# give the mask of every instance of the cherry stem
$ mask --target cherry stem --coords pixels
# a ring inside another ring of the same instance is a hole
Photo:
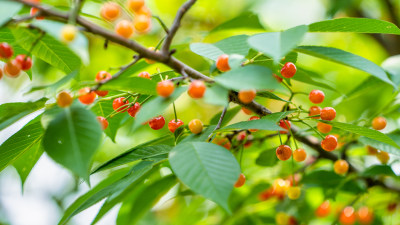
[[[175,122],[177,122],[177,114],[175,104],[175,102],[173,102],[173,107],[175,119]]]
[[[156,19],[159,23],[166,33],[167,34],[169,34],[169,30],[163,21],[159,16],[153,16],[155,15],[151,16]],[[164,38],[165,40],[165,37]]]
[[[212,133],[208,136],[208,140],[212,139],[214,135],[217,135],[214,132],[220,128],[222,124],[223,118],[224,118],[227,111],[228,106],[229,105],[225,106],[222,112],[219,120],[218,123]]]
[[[280,144],[283,145],[282,139],[281,136],[280,131],[278,131],[279,141],[280,139]]]
[[[310,125],[306,123],[303,121],[298,121],[300,122],[311,128],[311,129],[323,139],[325,139],[325,138],[320,132]]]

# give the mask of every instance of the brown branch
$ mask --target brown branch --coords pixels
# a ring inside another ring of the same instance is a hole
[[[173,39],[180,26],[181,22],[182,19],[186,12],[195,4],[196,0],[189,0],[181,6],[177,13],[173,23],[168,33],[163,45],[161,49],[162,54],[166,55],[170,55],[169,50]]]

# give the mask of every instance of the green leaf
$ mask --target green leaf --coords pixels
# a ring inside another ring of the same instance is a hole
[[[237,114],[241,109],[241,106],[237,106],[227,110],[227,111],[222,121],[221,126],[222,127],[229,123]],[[214,115],[212,119],[211,119],[209,124],[218,124],[220,117],[222,113],[222,111]]]
[[[384,70],[380,67],[374,63],[360,56],[338,49],[329,47],[315,46],[300,46],[294,50],[298,51],[297,52],[313,56],[330,61],[334,62],[354,68],[361,70],[368,73],[389,84],[397,88],[388,77]]]
[[[105,134],[114,142],[115,142],[116,135],[118,130],[125,115],[125,114],[121,113],[117,113],[117,114],[113,116],[108,118],[107,121],[109,122],[109,126],[104,130]],[[112,106],[113,100],[113,99],[108,100],[104,100],[102,99],[95,103],[95,104],[91,109],[97,116],[101,116],[105,118],[109,116],[114,110]]]
[[[3,0],[1,1],[0,2],[0,27],[1,27],[6,23],[21,10],[23,6],[21,3],[10,1]]]
[[[43,139],[43,143],[44,149],[51,158],[81,177],[88,181],[89,175],[89,170],[92,158],[100,144],[102,133],[100,125],[93,113],[80,106],[73,106],[64,110],[53,119],[48,126]]]
[[[307,174],[303,177],[302,182],[303,183],[320,187],[325,188],[333,188],[343,181],[344,177],[337,174],[332,171],[319,170],[315,170]]]
[[[11,103],[7,103],[0,105],[0,131],[19,120],[27,115],[36,111],[44,107],[46,102],[49,99],[45,98],[42,98],[34,102],[25,102]]]
[[[169,154],[169,161],[174,172],[182,182],[195,192],[215,202],[224,208],[228,212],[230,212],[228,201],[229,196],[232,191],[234,183],[237,181],[240,173],[240,166],[233,155],[223,147],[211,143],[199,142],[190,142],[177,145]]]
[[[330,90],[337,92],[336,88],[334,83],[328,83],[328,81],[323,79],[324,78],[317,78],[316,76],[312,76],[312,75],[314,72],[300,68],[298,68],[297,73],[291,79],[301,82],[306,83],[312,85]]]
[[[265,29],[263,25],[261,23],[259,18],[257,14],[255,14],[252,12],[245,12],[240,15],[219,25],[209,32],[211,33],[223,30],[234,29],[240,28],[255,29]]]
[[[358,140],[359,142],[365,144],[363,145],[368,145],[380,150],[396,155],[400,155],[400,152],[398,147],[395,147],[389,144],[379,141],[370,138],[364,137],[360,137]],[[396,142],[397,145],[400,146],[400,133],[397,129],[396,131],[386,134],[389,138]]]
[[[216,131],[219,132],[223,132],[232,130],[253,129],[265,130],[274,131],[279,131],[283,129],[279,127],[277,123],[283,118],[293,112],[291,111],[286,111],[288,112],[283,112],[273,113],[262,118],[258,120],[244,121],[226,126]]]
[[[267,68],[262,66],[254,65],[250,65],[233,70],[229,71],[215,78],[215,81],[220,85],[226,88],[231,89],[237,90],[235,91],[254,89],[258,90],[271,89],[279,88],[279,84],[276,79],[272,76],[272,72]]]
[[[101,171],[132,162],[143,159],[154,158],[158,158],[160,159],[165,158],[166,160],[168,154],[172,148],[172,146],[166,145],[157,145],[147,146],[153,143],[161,141],[158,139],[154,140],[135,147],[104,163],[94,170],[91,174]],[[168,140],[169,138],[172,136],[168,136]]]
[[[191,134],[183,139],[180,143],[191,142],[200,142],[205,141],[207,140],[209,135],[213,132],[216,126],[214,125],[210,125],[199,134]]]
[[[398,155],[400,155],[400,146],[388,136],[378,131],[368,128],[355,125],[351,124],[337,122],[329,121],[324,121],[322,122],[330,124],[334,127],[337,128],[363,136],[374,140],[391,146],[395,148],[396,150],[389,152]],[[377,145],[371,145],[374,147]]]
[[[290,102],[286,100],[281,98],[282,97],[280,97],[269,91],[264,91],[262,92],[257,92],[257,96],[263,97],[265,98],[272,99],[285,102]]]
[[[212,86],[208,88],[207,87],[205,94],[203,98],[206,103],[216,105],[225,106],[228,104],[228,100],[229,90],[217,84],[216,84]]]
[[[79,57],[66,46],[55,39],[47,34],[37,42],[36,46],[32,49],[32,54],[44,61],[57,68],[67,73],[70,73],[76,69],[80,69],[81,61]],[[27,51],[29,51],[32,45],[41,35],[37,30],[26,29],[22,28],[12,30],[13,34],[18,41],[19,44]]]
[[[248,42],[252,48],[257,50],[274,59],[275,62],[278,62],[294,48],[301,42],[308,30],[307,26],[303,25],[286,30],[282,32],[272,32],[257,34],[249,38],[248,37]]]
[[[142,188],[136,193],[134,193],[134,196],[127,199],[121,208],[118,215],[117,221],[117,225],[121,225],[125,224],[128,225],[137,223],[143,216],[147,212],[151,209],[151,207],[159,201],[161,197],[167,193],[177,182],[176,177],[171,175],[162,178],[151,183]]]
[[[170,97],[166,98],[161,97],[157,97],[153,99],[150,100],[142,106],[140,111],[137,113],[135,122],[134,126],[134,130],[135,129],[142,125],[142,123],[146,122],[150,119],[159,115],[163,113],[167,107],[173,103],[182,93],[186,91],[187,87],[178,87]]]
[[[248,35],[239,35],[237,36],[233,36],[225,39],[213,44],[201,43],[194,43],[190,45],[190,50],[195,53],[199,55],[210,59],[216,61],[219,56],[223,54],[229,54],[227,55],[236,54],[246,56],[250,49],[249,44],[248,46],[247,41]]]
[[[27,93],[30,93],[41,90],[45,90],[52,94],[57,92],[57,90],[69,81],[74,78],[78,75],[78,71],[74,71],[69,74],[63,77],[59,80],[54,83],[48,85],[36,86],[31,88]]]
[[[25,182],[27,178],[34,166],[42,155],[43,153],[43,149],[40,143],[41,142],[38,142],[32,146],[30,150],[21,155],[13,164],[13,165],[16,169],[19,175],[21,180],[22,186],[23,187]]]
[[[276,154],[275,149],[270,149],[262,152],[260,154],[257,158],[256,160],[256,164],[262,166],[267,167],[271,167],[277,164],[278,160],[276,156]]]
[[[26,153],[26,154],[30,154],[30,153],[35,151],[36,146],[40,141],[42,139],[44,130],[43,129],[40,120],[40,116],[34,119],[27,124],[20,130],[9,138],[3,143],[1,144],[0,149],[0,172],[9,165],[13,163]]]
[[[393,171],[391,167],[387,165],[377,165],[367,168],[362,174],[362,176],[367,177],[372,177],[380,175],[391,176],[396,177],[396,175]]]
[[[381,64],[382,68],[386,70],[389,74],[391,78],[391,79],[396,85],[400,85],[400,55],[396,55],[388,58]]]
[[[340,18],[338,19],[328,20],[314,23],[309,25],[309,32],[342,32],[365,33],[374,33],[395,34],[400,35],[400,30],[397,26],[392,23],[386,21],[366,18]]]
[[[139,77],[127,77],[123,79],[115,79],[110,81],[103,85],[100,89],[103,90],[109,90],[107,89],[122,91],[127,91],[148,95],[157,95],[156,88],[157,83],[155,81]]]

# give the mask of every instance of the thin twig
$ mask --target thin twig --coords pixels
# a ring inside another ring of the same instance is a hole
[[[228,107],[227,105],[226,108],[225,106],[222,112],[219,120],[218,123],[211,134],[209,135],[207,139],[209,140],[213,137],[211,136],[214,136],[214,131],[218,130],[221,127],[222,123],[223,120],[226,114]]]

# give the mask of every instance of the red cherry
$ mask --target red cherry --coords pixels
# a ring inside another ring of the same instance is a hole
[[[4,66],[4,70],[5,74],[9,76],[10,77],[15,78],[19,76],[21,71],[20,64],[15,60],[10,60],[12,61],[8,61]]]
[[[285,63],[285,64],[281,70],[281,75],[286,78],[290,78],[294,76],[297,71],[296,65],[291,62],[289,62]]]
[[[132,117],[135,117],[137,113],[140,109],[141,107],[139,103],[137,102],[127,110],[128,114]]]
[[[145,71],[140,73],[139,73],[138,77],[149,79],[151,79],[151,77],[149,73]]]
[[[341,213],[339,219],[340,223],[344,225],[353,225],[356,221],[356,216],[354,212],[354,208],[350,206],[346,207],[345,207],[343,211]]]
[[[185,124],[179,119],[176,120],[174,119],[172,120],[168,123],[168,128],[173,134],[176,130],[176,129]]]
[[[323,120],[327,120],[329,121],[333,120],[336,116],[336,112],[334,108],[330,107],[326,107],[322,109],[320,115],[321,115],[321,119]]]
[[[221,71],[221,72],[225,72],[230,70],[231,69],[229,63],[229,56],[225,54],[224,54],[220,56],[219,56],[216,62],[216,65],[217,69]]]
[[[12,57],[13,53],[13,49],[12,48],[8,43],[4,42],[2,43],[0,43],[0,58],[8,58]]]
[[[320,107],[316,106],[311,106],[313,107],[310,107],[309,111],[309,115],[310,117],[313,116],[320,115],[320,113],[322,109]],[[320,118],[320,116],[318,117],[313,117],[311,118],[318,119]]]
[[[149,121],[149,126],[154,130],[158,130],[164,127],[165,123],[165,121],[164,117],[160,115],[160,116],[154,118]]]
[[[275,74],[273,74],[273,77],[279,82],[277,83],[281,83],[283,80],[283,78]]]
[[[246,136],[247,138],[247,134],[246,131],[241,131],[243,132],[238,133],[237,138],[238,141],[242,141],[245,140]]]
[[[80,89],[78,93],[78,98],[81,103],[88,105],[94,102],[96,98],[96,94],[94,92],[93,93],[89,87],[85,87],[85,88]]]
[[[32,7],[30,10],[30,15],[32,16],[36,15],[39,11],[39,9],[37,8]],[[36,16],[36,19],[38,20],[42,20],[46,17],[42,16]]]
[[[2,79],[3,75],[3,71],[1,67],[0,69],[0,79]]]
[[[113,104],[113,106],[112,104],[114,110],[118,112],[126,112],[128,107],[129,101],[127,100],[123,97],[119,97],[119,98],[114,99]],[[121,107],[125,105],[126,105],[125,107]]]
[[[109,123],[108,122],[104,117],[98,116],[97,119],[101,125],[103,130],[104,130],[108,127]]]
[[[319,90],[314,90],[312,91],[311,91],[309,95],[309,99],[312,103],[317,104],[318,104],[322,103],[325,97],[325,96],[324,92],[323,92]]]
[[[328,216],[331,210],[331,208],[329,200],[327,200],[323,202],[317,209],[315,213],[317,217],[324,217]]]
[[[280,131],[280,133],[288,133],[286,132],[291,128],[291,124],[290,121],[286,120],[280,120],[279,125],[280,127],[286,130],[286,131]]]
[[[250,115],[253,113],[252,111],[244,107],[241,108],[241,109],[245,114]]]
[[[254,120],[258,120],[261,118],[257,116],[253,116],[249,118],[249,121]],[[258,129],[249,129],[250,132],[254,132],[258,131]]]
[[[32,61],[31,57],[27,57],[26,55],[20,54],[22,55],[18,55],[15,59],[17,63],[19,63],[20,66],[22,70],[26,71],[30,69],[32,66]]]
[[[244,174],[242,173],[240,174],[238,179],[234,185],[235,188],[239,188],[243,186],[245,183],[246,179]]]
[[[335,150],[338,144],[337,138],[333,135],[327,135],[323,141],[322,139],[321,146],[322,148],[327,151],[331,151]]]
[[[111,79],[112,77],[112,75],[106,71],[100,71],[96,74],[95,81],[98,82],[105,81]]]
[[[276,154],[278,159],[284,161],[288,160],[291,156],[292,154],[292,150],[289,146],[285,145],[283,145],[279,146],[276,150]]]

